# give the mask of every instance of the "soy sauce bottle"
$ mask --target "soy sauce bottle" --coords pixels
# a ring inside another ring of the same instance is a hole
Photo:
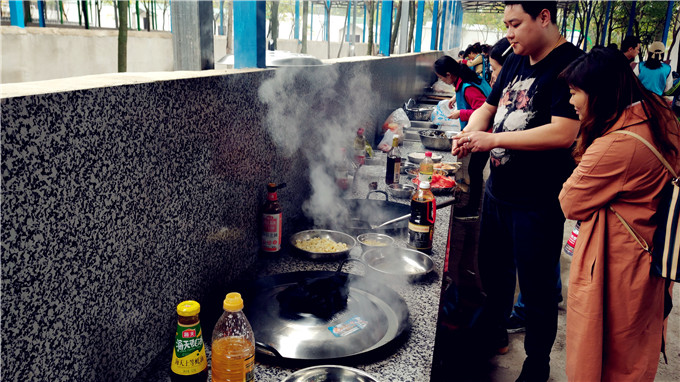
[[[172,382],[206,382],[208,377],[207,362],[199,317],[200,307],[199,303],[195,301],[184,301],[177,305],[178,318],[173,351],[170,376]]]
[[[386,173],[385,182],[389,185],[395,183],[399,183],[399,178],[401,166],[401,156],[400,151],[398,147],[398,142],[399,136],[395,134],[393,138],[392,146],[387,155]]]
[[[433,240],[434,226],[436,215],[436,200],[430,189],[430,183],[426,181],[421,181],[418,190],[413,196],[411,202],[411,214],[408,225],[408,241],[407,246],[412,249],[428,253],[431,253]]]

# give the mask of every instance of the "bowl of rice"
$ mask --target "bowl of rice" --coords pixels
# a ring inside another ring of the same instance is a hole
[[[333,260],[346,258],[351,250],[356,246],[356,240],[351,236],[342,232],[331,230],[313,229],[295,233],[290,238],[290,242],[292,246],[298,254],[304,257],[315,260]]]

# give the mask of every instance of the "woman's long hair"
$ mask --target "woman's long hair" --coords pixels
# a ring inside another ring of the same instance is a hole
[[[505,53],[510,45],[510,42],[506,38],[502,38],[494,44],[490,51],[489,56],[498,62],[502,66],[504,63],[506,58],[511,53],[509,53],[504,56],[503,53]]]
[[[678,155],[678,150],[671,140],[670,135],[678,136],[680,128],[677,120],[665,100],[655,94],[648,91],[640,82],[633,72],[624,56],[618,52],[605,48],[593,48],[591,52],[576,59],[559,75],[572,87],[583,90],[588,96],[587,110],[581,124],[581,131],[574,150],[574,156],[578,161],[594,140],[600,137],[617,122],[628,106],[635,102],[640,101],[645,112],[648,117],[654,144],[667,159],[674,158]]]
[[[436,60],[434,64],[434,71],[441,76],[444,77],[449,73],[462,80],[463,83],[468,83],[481,84],[481,78],[466,65],[458,63],[451,57],[445,55]]]

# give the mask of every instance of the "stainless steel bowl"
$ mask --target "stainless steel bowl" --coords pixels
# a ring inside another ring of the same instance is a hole
[[[396,247],[383,247],[370,249],[363,253],[362,259],[371,271],[374,271],[380,274],[403,278],[412,281],[418,280],[433,270],[434,266],[434,262],[431,257],[424,253],[419,251],[406,248]]]
[[[393,197],[398,198],[410,198],[415,190],[415,186],[410,184],[399,184],[396,183],[388,185],[388,191]]]
[[[356,240],[351,236],[342,232],[331,230],[312,229],[303,231],[293,234],[290,238],[290,243],[297,253],[312,260],[325,260],[338,259],[347,257],[349,253],[356,245]],[[330,239],[337,243],[343,243],[347,245],[347,249],[342,251],[332,252],[314,252],[301,249],[295,244],[298,240],[302,241],[318,237]]]
[[[423,152],[416,152],[408,154],[408,160],[413,163],[418,164],[425,158],[425,153]],[[433,153],[432,156],[433,163],[437,163],[442,161],[442,155]]]
[[[378,248],[389,247],[393,245],[395,240],[390,236],[382,234],[376,233],[364,233],[358,236],[357,235],[357,240],[361,246],[364,251],[374,248]]]
[[[434,106],[431,107],[406,108],[405,107],[405,111],[409,120],[418,121],[429,121],[432,113],[434,109]]]
[[[329,382],[378,382],[377,380],[368,374],[360,370],[346,366],[334,365],[320,365],[298,370],[280,382],[318,382],[322,381]]]
[[[435,150],[451,150],[452,145],[450,139],[446,137],[446,132],[439,130],[424,130],[419,133],[422,144],[427,148]]]

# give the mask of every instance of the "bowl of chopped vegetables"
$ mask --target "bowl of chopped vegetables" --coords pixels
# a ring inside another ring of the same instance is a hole
[[[318,229],[313,229],[295,233],[290,238],[290,242],[296,253],[304,257],[314,260],[334,260],[347,257],[349,253],[356,245],[356,240],[351,236],[345,233],[339,231]]]

